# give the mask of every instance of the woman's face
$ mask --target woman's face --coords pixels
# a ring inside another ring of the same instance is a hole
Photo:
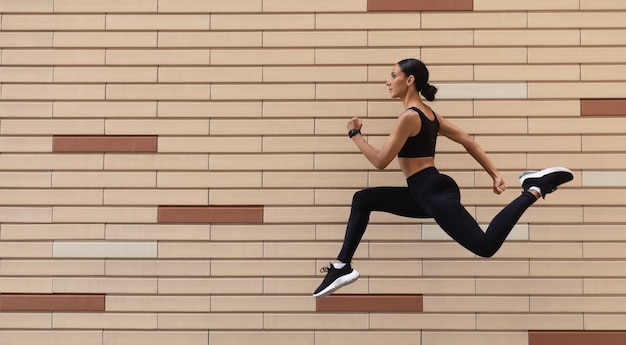
[[[408,91],[409,87],[412,83],[413,76],[408,78],[397,64],[393,67],[389,80],[385,83],[389,90],[391,98],[402,98]]]

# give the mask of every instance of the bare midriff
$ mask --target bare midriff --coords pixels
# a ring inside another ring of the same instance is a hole
[[[407,178],[418,172],[427,168],[433,167],[435,166],[434,161],[434,157],[429,157],[405,158],[398,157],[398,162],[403,173],[406,179]]]

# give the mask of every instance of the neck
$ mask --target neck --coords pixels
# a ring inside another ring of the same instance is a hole
[[[407,109],[411,107],[415,107],[420,108],[424,106],[424,104],[419,94],[412,92],[408,92],[402,99],[404,105],[404,109]]]

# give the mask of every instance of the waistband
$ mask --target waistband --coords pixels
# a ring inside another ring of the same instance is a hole
[[[431,176],[440,174],[437,168],[433,167],[428,167],[413,174],[406,179],[408,184],[417,182],[421,180],[425,179]]]

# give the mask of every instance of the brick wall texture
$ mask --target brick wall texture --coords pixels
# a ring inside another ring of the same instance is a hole
[[[626,2],[606,0],[339,0],[0,0],[0,344],[97,345],[177,344],[194,345],[266,345],[387,344],[410,345],[606,345],[626,342]],[[370,142],[380,147],[401,109],[400,101],[390,99],[384,83],[396,61],[410,57],[422,59],[431,69],[431,83],[440,88],[434,109],[473,135],[491,156],[511,187],[503,196],[492,194],[490,178],[461,147],[441,137],[436,165],[460,184],[464,204],[483,226],[521,190],[516,178],[521,171],[552,166],[569,166],[576,179],[534,206],[524,215],[501,250],[491,259],[478,258],[448,238],[432,220],[419,221],[376,212],[353,262],[363,276],[325,301],[310,296],[324,275],[318,271],[339,252],[353,192],[369,186],[402,186],[405,182],[395,161],[383,172],[373,168],[346,137],[345,121],[356,114],[364,119],[364,132]]]

